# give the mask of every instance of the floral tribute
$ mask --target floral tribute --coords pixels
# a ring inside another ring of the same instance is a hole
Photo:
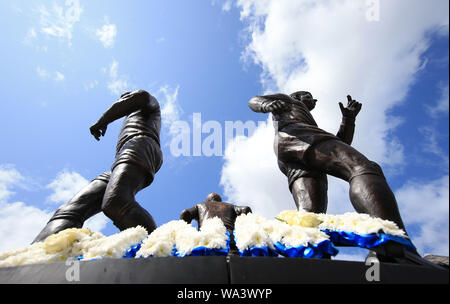
[[[70,228],[49,236],[42,242],[38,242],[21,249],[8,251],[0,254],[0,267],[57,262],[66,260],[70,258],[76,258],[80,260],[88,260],[106,258],[118,258],[123,257],[129,248],[134,245],[139,243],[147,237],[147,231],[141,226],[127,229],[119,233],[107,237],[98,232],[92,232],[88,229],[84,229]]]
[[[42,242],[35,243],[23,248],[0,253],[0,267],[17,266],[32,264],[48,263],[65,261],[70,258],[75,258],[81,261],[108,258],[138,258],[175,256],[179,257],[201,255],[226,255],[229,250],[229,236],[223,223],[219,218],[213,218],[205,221],[199,232],[191,225],[183,221],[172,221],[161,226],[148,235],[146,229],[140,226],[130,228],[110,236],[105,236],[98,232],[92,232],[88,229],[70,228],[48,237]]]
[[[216,217],[205,220],[199,230],[182,220],[171,221],[157,228],[149,235],[143,227],[139,226],[108,236],[85,229],[70,228],[48,237],[42,242],[35,243],[23,248],[0,253],[0,267],[57,262],[73,258],[80,260],[88,260],[108,258],[137,258],[227,255],[230,248],[230,236],[221,220]],[[328,258],[336,255],[339,251],[334,247],[343,245],[371,248],[389,241],[397,242],[409,249],[415,250],[414,246],[403,230],[392,222],[360,213],[347,213],[339,215],[313,213],[294,210],[284,210],[274,219],[269,220],[257,214],[244,214],[237,217],[233,234],[240,256],[273,256],[316,258]]]
[[[287,257],[321,258],[328,256],[334,256],[339,252],[331,243],[327,234],[321,231],[316,227],[312,227],[295,225],[291,225],[283,221],[275,220],[268,220],[259,215],[250,213],[245,215],[241,215],[236,219],[234,235],[240,255],[245,256],[276,256],[281,255]]]
[[[406,234],[404,230],[400,229],[394,222],[382,219],[361,213],[346,213],[339,215],[309,213],[311,212],[292,210],[285,210],[279,214],[276,218],[281,221],[293,226],[313,228],[319,229],[330,237],[330,241],[337,246],[346,245],[354,246],[368,249],[385,243],[391,241],[401,244],[411,250],[416,250],[414,246]]]
[[[182,220],[174,221],[169,222],[159,227],[151,233],[149,237],[143,241],[139,250],[136,254],[136,257],[160,257],[175,256],[179,257],[205,255],[227,255],[229,248],[229,237],[226,232],[226,229],[223,223],[218,217],[205,220],[199,231],[196,228]]]

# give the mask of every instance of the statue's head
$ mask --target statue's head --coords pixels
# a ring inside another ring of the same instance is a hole
[[[220,195],[216,193],[211,193],[206,197],[206,201],[215,201],[222,202],[222,199]]]
[[[311,93],[306,91],[298,91],[291,94],[290,93],[290,97],[300,101],[305,104],[310,111],[315,108],[315,107],[317,100],[318,99],[314,99]]]

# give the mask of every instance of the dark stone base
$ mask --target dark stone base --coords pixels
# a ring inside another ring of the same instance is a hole
[[[232,258],[230,264],[231,282],[235,284],[274,284],[350,284],[376,283],[366,281],[366,272],[372,265],[367,266],[364,262],[358,262],[331,260],[292,258],[294,259],[246,258]],[[443,283],[448,284],[449,280],[449,275],[448,271],[422,266],[388,263],[380,263],[380,281],[377,283],[396,284],[400,283],[403,284],[415,283],[428,284],[438,284]]]
[[[74,283],[89,284],[112,284],[116,283],[125,284],[268,284],[285,284],[368,283],[372,284],[377,282],[367,282],[365,274],[369,267],[362,262],[295,258],[215,257],[190,257],[180,258],[170,257],[168,258],[133,259],[108,259],[79,262],[80,281],[70,281],[66,280],[66,274],[73,265],[67,265],[63,262],[15,267],[0,268],[0,283],[5,284],[41,283],[60,284]],[[449,274],[448,270],[425,266],[388,263],[380,263],[380,283],[396,283],[449,284]]]

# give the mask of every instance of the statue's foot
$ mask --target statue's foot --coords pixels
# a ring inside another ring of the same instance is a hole
[[[41,242],[45,240],[49,235],[55,234],[63,230],[70,228],[81,228],[83,224],[79,222],[74,220],[66,219],[55,219],[50,221],[49,221],[46,226],[33,241],[32,244],[37,242]]]

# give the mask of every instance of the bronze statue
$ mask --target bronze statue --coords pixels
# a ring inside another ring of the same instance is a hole
[[[139,225],[143,226],[150,234],[156,227],[156,223],[150,214],[135,201],[136,193],[150,185],[153,181],[155,175],[162,165],[162,155],[159,136],[161,125],[161,113],[159,103],[154,97],[144,90],[139,90],[132,92],[127,92],[121,95],[120,99],[111,106],[89,130],[97,141],[105,134],[108,124],[122,117],[126,117],[120,132],[116,149],[115,160],[110,171],[102,174],[97,177],[88,185],[79,192],[68,202],[59,208],[33,242],[42,241],[48,236],[68,228],[81,228],[85,220],[102,211],[121,231],[125,229]]]
[[[347,96],[348,102],[346,107],[339,103],[340,108],[343,116],[339,131],[336,136],[319,128],[310,112],[315,106],[317,101],[308,91],[298,91],[290,95],[278,94],[253,97],[249,102],[249,106],[253,111],[263,113],[272,112],[276,130],[275,143],[275,151],[277,155],[279,168],[287,176],[290,190],[297,206],[307,211],[319,213],[325,213],[327,208],[327,173],[350,183],[350,200],[356,211],[360,213],[365,213],[395,222],[400,228],[405,229],[398,208],[396,200],[393,193],[388,185],[381,168],[378,164],[368,159],[362,154],[351,146],[355,125],[355,119],[361,108],[360,103]]]
[[[220,195],[216,193],[210,193],[206,198],[206,202],[199,203],[188,209],[183,210],[179,218],[189,223],[193,220],[197,220],[199,229],[201,228],[203,221],[209,218],[217,217],[221,219],[230,235],[230,254],[234,255],[238,253],[233,234],[234,227],[236,218],[240,215],[250,213],[252,212],[251,208],[247,206],[237,206],[233,204],[222,202],[222,199]]]

